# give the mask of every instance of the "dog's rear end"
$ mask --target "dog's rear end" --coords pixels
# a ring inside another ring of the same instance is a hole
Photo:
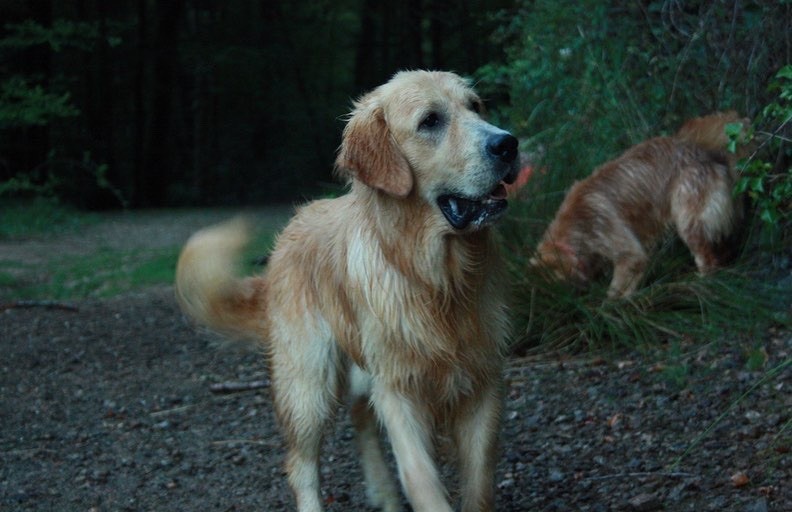
[[[732,193],[737,179],[736,161],[745,155],[748,147],[743,136],[747,131],[750,120],[740,117],[736,111],[727,111],[688,120],[673,137],[682,143],[691,145],[703,152],[699,157],[698,165],[683,170],[672,198],[672,209],[676,230],[693,254],[700,273],[705,274],[729,262],[735,257],[744,213],[743,201]],[[729,140],[725,130],[728,124],[742,124],[737,152],[726,151]]]

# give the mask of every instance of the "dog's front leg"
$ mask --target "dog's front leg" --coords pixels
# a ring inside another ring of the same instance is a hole
[[[460,486],[462,497],[462,512],[485,512],[494,510],[494,474],[496,463],[496,452],[502,405],[502,394],[500,386],[494,386],[475,400],[471,400],[458,416],[454,428],[454,436],[457,448],[460,472]]]
[[[614,260],[613,276],[607,294],[608,298],[615,298],[626,297],[633,293],[637,288],[645,271],[648,264],[648,257],[641,247],[636,245],[632,252],[625,252],[617,256]]]
[[[432,425],[427,411],[402,394],[381,385],[375,385],[372,394],[372,399],[377,412],[387,431],[398,467],[400,480],[414,512],[452,512],[435,463],[432,456]]]

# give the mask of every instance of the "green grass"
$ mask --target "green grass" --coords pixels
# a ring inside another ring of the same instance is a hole
[[[746,265],[733,266],[706,277],[697,276],[691,257],[676,244],[670,244],[657,254],[641,288],[628,298],[612,300],[605,298],[609,276],[602,277],[583,290],[575,289],[567,284],[553,280],[539,269],[528,268],[522,258],[512,262],[512,276],[517,285],[514,292],[516,324],[515,350],[520,353],[599,349],[641,348],[669,340],[690,339],[710,340],[721,336],[739,333],[755,334],[775,323],[790,325],[789,305],[792,301],[792,291],[781,284],[775,284]]]
[[[49,198],[37,198],[25,201],[0,198],[0,239],[20,237],[67,231],[73,232],[98,220],[98,215],[78,211],[72,208],[60,204],[57,200]]]
[[[106,297],[147,286],[170,282],[172,279],[178,248],[163,250],[154,250],[143,253],[139,251],[117,251],[106,249],[101,249],[90,255],[65,256],[61,259],[43,265],[27,266],[13,262],[0,264],[0,276],[5,276],[1,285],[10,292],[10,297],[5,298],[28,299],[67,300],[89,297]],[[8,270],[12,267],[16,267],[16,272]]]
[[[78,254],[46,255],[43,264],[38,257],[35,262],[0,260],[0,300],[72,300],[90,297],[108,297],[152,286],[173,284],[176,264],[181,246],[162,248],[123,250],[100,248],[88,254]],[[35,201],[30,203],[4,204],[0,221],[0,236],[21,239],[78,229],[90,223],[101,222],[101,216],[97,214],[85,214],[63,207],[51,201]],[[265,223],[242,255],[245,272],[254,273],[262,269],[253,262],[270,251],[279,222]]]
[[[0,290],[4,289],[10,292],[10,298],[17,299],[71,300],[89,297],[108,297],[152,286],[174,283],[176,263],[181,246],[161,249],[125,251],[101,249],[89,255],[71,256],[49,263],[42,269],[14,262],[0,262]],[[253,273],[262,269],[253,261],[267,253],[272,243],[274,232],[260,234],[244,252],[245,271]],[[31,278],[19,276],[36,275],[35,280]],[[7,294],[0,292],[0,297]]]

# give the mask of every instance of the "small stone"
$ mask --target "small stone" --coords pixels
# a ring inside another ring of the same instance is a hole
[[[550,470],[549,475],[549,480],[552,482],[559,482],[563,480],[564,476],[562,472],[558,469],[554,468]]]
[[[747,504],[743,510],[746,512],[768,512],[768,506],[766,498],[763,497],[753,502],[748,504]]]
[[[654,510],[658,510],[661,506],[660,500],[653,494],[647,493],[642,493],[630,499],[628,502],[630,509],[636,512],[649,512]]]
[[[514,486],[514,479],[512,478],[508,478],[499,482],[497,485],[498,488],[501,489],[512,487]]]
[[[740,471],[731,476],[731,480],[734,487],[742,487],[746,485],[750,482],[750,479],[744,472]]]

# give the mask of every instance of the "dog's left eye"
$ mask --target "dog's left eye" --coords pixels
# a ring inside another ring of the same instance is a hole
[[[440,125],[441,120],[439,115],[435,112],[431,112],[425,116],[422,120],[419,125],[419,129],[431,129],[435,128]]]
[[[471,102],[469,106],[470,110],[471,110],[477,114],[481,114],[483,109],[482,108],[481,102],[475,100]]]

